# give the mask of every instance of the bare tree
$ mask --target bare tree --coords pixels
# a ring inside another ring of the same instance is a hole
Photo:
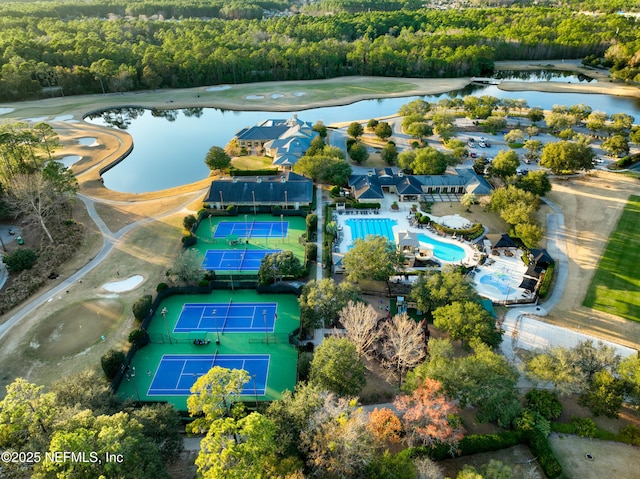
[[[421,457],[414,460],[414,464],[416,468],[418,475],[418,479],[444,479],[444,474],[441,466],[427,457]]]
[[[385,324],[384,351],[386,358],[384,365],[397,376],[401,387],[406,372],[420,364],[425,354],[425,345],[423,331],[421,325],[409,317],[406,313],[402,313],[393,317],[391,321]]]
[[[6,186],[9,194],[5,200],[11,210],[17,213],[18,215],[23,214],[36,220],[41,226],[51,243],[55,243],[46,223],[49,219],[56,215],[60,206],[54,189],[50,183],[40,170],[30,174],[18,173],[6,179]]]
[[[378,335],[378,330],[377,326],[378,320],[378,315],[376,311],[372,306],[361,302],[355,303],[349,300],[348,304],[339,312],[340,321],[345,329],[347,336],[355,346],[357,354],[361,357],[369,358],[373,351],[375,342]]]
[[[179,282],[181,281],[189,285],[197,285],[204,275],[202,267],[202,254],[195,249],[188,249],[181,252],[176,258],[172,268],[169,273],[174,281]]]

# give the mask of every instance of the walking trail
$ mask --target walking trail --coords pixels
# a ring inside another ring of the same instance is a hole
[[[548,299],[540,306],[536,305],[509,309],[503,320],[504,337],[501,347],[503,354],[513,363],[520,366],[522,363],[514,351],[518,348],[528,350],[538,350],[554,346],[571,347],[582,341],[591,340],[595,343],[600,341],[614,348],[623,358],[638,353],[634,349],[611,342],[602,340],[594,336],[549,324],[539,319],[547,315],[562,299],[568,278],[568,261],[564,219],[564,215],[558,206],[546,198],[541,199],[554,211],[546,216],[547,236],[547,251],[556,261],[557,278],[552,292]],[[530,386],[526,380],[522,378],[520,386]]]
[[[16,325],[22,320],[33,313],[37,308],[45,303],[51,298],[56,296],[67,290],[104,261],[110,255],[114,248],[128,232],[137,227],[157,220],[163,217],[170,216],[184,209],[187,204],[193,202],[194,198],[203,195],[203,190],[186,195],[186,200],[174,209],[128,224],[116,232],[111,232],[95,209],[96,202],[112,203],[108,201],[97,200],[81,194],[76,195],[85,204],[88,214],[98,227],[103,239],[101,250],[85,265],[72,275],[64,280],[54,288],[46,291],[32,299],[0,326],[0,341]]]

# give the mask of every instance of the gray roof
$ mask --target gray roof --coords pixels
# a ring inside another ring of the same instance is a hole
[[[245,128],[237,132],[235,136],[239,140],[265,141],[280,137],[285,132],[290,128],[284,123],[283,125],[267,126],[256,126]]]
[[[455,169],[456,174],[432,175],[405,175],[401,172],[396,174],[389,168],[378,168],[364,175],[352,175],[349,179],[349,186],[353,188],[356,199],[372,199],[383,198],[382,186],[395,186],[399,195],[416,195],[425,193],[427,187],[448,187],[457,186],[464,187],[467,192],[479,195],[489,195],[492,190],[491,185],[482,177],[477,175],[472,169],[462,168]]]
[[[207,197],[204,201],[208,203],[224,202],[225,204],[252,205],[255,199],[255,204],[274,204],[287,202],[291,204],[298,202],[307,204],[312,202],[313,192],[312,180],[288,171],[275,176],[241,177],[227,178],[213,181]]]
[[[349,186],[353,187],[356,199],[381,199],[384,197],[383,192],[376,175],[369,176],[367,175],[351,175],[349,179]]]

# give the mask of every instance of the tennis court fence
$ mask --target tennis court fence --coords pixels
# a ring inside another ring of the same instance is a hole
[[[286,333],[268,333],[268,343],[272,343],[277,344],[277,343],[284,344],[289,343],[294,345],[290,340],[290,335]],[[256,338],[249,338],[248,341],[249,344],[267,344],[267,337],[263,336]],[[260,333],[260,331],[256,329],[255,333]]]

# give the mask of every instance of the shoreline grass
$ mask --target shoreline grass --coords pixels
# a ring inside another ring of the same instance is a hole
[[[594,309],[635,321],[640,323],[640,274],[637,266],[640,262],[640,250],[637,243],[640,233],[640,196],[631,196],[628,201],[617,224],[615,229],[611,235],[595,274],[589,286],[583,305]]]

